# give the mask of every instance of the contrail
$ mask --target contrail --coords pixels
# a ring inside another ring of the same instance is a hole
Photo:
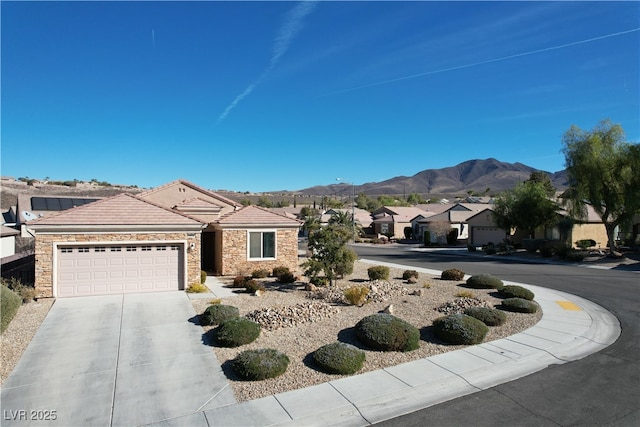
[[[304,1],[297,4],[294,8],[290,10],[279,30],[273,44],[273,52],[268,66],[256,80],[252,83],[239,95],[230,104],[217,119],[216,124],[224,120],[227,116],[243,99],[247,97],[264,78],[268,73],[279,61],[281,57],[285,54],[294,38],[303,27],[303,19],[312,12],[316,5],[316,1]]]
[[[502,57],[442,69],[419,73],[411,75],[390,79],[337,91],[324,95],[327,96],[345,93],[357,90],[414,78],[468,68],[486,64],[493,63],[515,58],[556,50],[587,43],[634,32],[640,31],[640,28],[634,28],[632,29],[618,32],[596,37],[560,45],[520,53]]]

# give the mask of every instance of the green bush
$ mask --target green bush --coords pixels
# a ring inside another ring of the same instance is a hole
[[[539,249],[541,256],[545,258],[549,258],[553,256],[554,252],[554,246],[548,243],[543,244]]]
[[[265,284],[261,282],[254,279],[251,279],[246,281],[244,285],[245,289],[249,292],[254,292],[259,291],[257,290],[264,291],[265,289]]]
[[[355,305],[361,307],[366,302],[367,296],[369,292],[369,288],[366,286],[353,286],[344,290],[343,293],[345,298],[350,304]]]
[[[389,351],[401,351],[405,352],[414,350],[419,348],[420,333],[418,329],[404,320],[387,313],[377,313],[365,317],[358,322],[355,327],[356,337],[364,344],[376,350]]]
[[[531,291],[523,287],[515,285],[508,285],[503,287],[503,288],[499,290],[499,294],[503,297],[508,298],[522,298],[531,301],[534,299],[534,293]]]
[[[553,248],[554,253],[561,259],[566,259],[568,254],[570,253],[572,249],[570,245],[563,243],[556,243]]]
[[[531,301],[521,298],[509,298],[502,301],[501,308],[508,311],[526,313],[535,313],[538,308],[537,304]]]
[[[465,314],[479,320],[488,326],[497,326],[501,325],[505,323],[507,318],[504,312],[493,308],[485,307],[470,307],[464,310],[464,314]]]
[[[293,273],[289,272],[287,272],[282,274],[278,277],[278,282],[285,284],[288,284],[293,283],[297,280]]]
[[[18,294],[14,292],[4,285],[1,285],[0,288],[1,324],[0,322],[1,329],[3,333],[17,312],[22,303],[22,298]]]
[[[385,266],[374,266],[367,269],[369,280],[388,280],[389,278],[390,271],[389,267]]]
[[[453,268],[455,269],[450,269],[444,270],[441,274],[441,279],[444,280],[460,281],[464,279],[464,277],[465,273],[463,271]]]
[[[488,327],[481,321],[475,318],[465,314],[454,314],[438,318],[433,321],[434,332],[439,338],[448,343],[469,345],[481,343],[488,332]]]
[[[272,271],[272,276],[278,278],[278,279],[283,275],[289,273],[290,273],[290,269],[288,267],[282,266],[277,266],[279,267],[274,267]]]
[[[31,302],[36,299],[37,293],[33,285],[23,284],[19,279],[15,278],[8,279],[1,279],[1,283],[15,293],[19,295],[22,300],[22,303],[27,303]]]
[[[596,242],[595,240],[591,239],[584,239],[576,241],[576,246],[580,248],[581,249],[587,249],[591,247],[595,247],[597,243]]]
[[[233,281],[232,287],[235,288],[244,288],[247,281],[251,280],[253,278],[250,276],[243,276],[239,275],[241,276],[236,276]]]
[[[448,246],[449,245],[453,245],[457,243],[457,242],[459,231],[457,228],[453,228],[447,233],[446,238]]]
[[[232,362],[233,368],[237,375],[243,379],[253,381],[262,380],[270,378],[274,378],[284,373],[288,367],[290,361],[287,355],[274,349],[259,349],[255,350],[247,350],[240,353]]]
[[[185,291],[185,292],[190,293],[205,293],[209,292],[209,290],[204,284],[200,283],[194,283],[190,285],[189,285]]]
[[[477,251],[477,247],[474,245],[468,244],[467,246],[468,252],[475,252]]]
[[[256,269],[258,270],[254,270],[251,274],[252,278],[264,278],[268,277],[270,272],[266,269]]]
[[[324,372],[332,374],[343,374],[341,375],[353,374],[361,369],[365,360],[365,352],[352,345],[340,342],[336,342],[331,344],[326,344],[315,351],[312,356],[314,361]]]
[[[500,289],[504,286],[503,281],[493,276],[486,274],[481,274],[472,276],[466,281],[467,286],[476,289]]]
[[[522,241],[522,245],[526,251],[530,253],[534,253],[536,252],[545,245],[546,241],[545,239],[523,239]]]
[[[419,277],[419,273],[415,270],[406,270],[403,272],[402,279],[404,280],[408,280],[412,277],[414,277],[416,279],[420,278]]]
[[[310,279],[310,283],[316,286],[323,287],[324,287],[328,286],[330,282],[329,278],[322,276],[317,276],[315,277],[311,277]]]
[[[584,254],[580,252],[575,250],[570,250],[567,254],[565,258],[566,261],[573,262],[581,262],[584,260],[585,256]]]
[[[425,230],[423,234],[423,242],[425,246],[429,246],[431,243],[431,234],[429,230]]]
[[[236,347],[250,343],[257,339],[260,333],[260,325],[257,323],[244,318],[239,317],[223,321],[215,331],[215,337],[220,344],[225,347]]]
[[[200,324],[204,326],[211,325],[217,325],[227,320],[237,318],[239,317],[239,309],[233,306],[220,304],[215,304],[217,305],[212,305],[206,308],[199,318],[200,320]]]
[[[201,270],[200,275],[200,283],[204,284],[205,283],[207,279],[207,275],[206,271]]]

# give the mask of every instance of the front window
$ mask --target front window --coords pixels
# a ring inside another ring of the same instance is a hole
[[[275,258],[275,245],[276,243],[275,232],[271,231],[258,231],[254,232],[249,232],[249,259]]]

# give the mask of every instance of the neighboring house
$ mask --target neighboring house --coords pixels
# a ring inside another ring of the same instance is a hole
[[[179,180],[137,195],[123,194],[54,213],[29,221],[26,225],[28,231],[35,237],[36,269],[35,287],[40,297],[61,297],[159,291],[185,289],[190,283],[200,282],[200,273],[202,269],[223,275],[247,274],[256,269],[285,266],[295,271],[298,266],[297,236],[301,221],[258,207],[243,207],[233,201],[183,180]]]
[[[417,224],[417,228],[420,236],[424,236],[424,231],[430,230],[430,225],[437,223],[448,223],[450,227],[458,230],[458,241],[463,241],[469,239],[469,230],[468,219],[485,209],[489,209],[491,205],[479,203],[457,203],[453,205],[448,205],[448,209],[438,214],[432,215],[413,222]],[[431,243],[437,243],[438,237],[435,233],[431,233]]]
[[[587,215],[585,219],[574,223],[567,237],[567,243],[571,243],[572,247],[576,247],[576,242],[580,240],[594,240],[596,243],[596,247],[602,248],[606,248],[608,244],[608,239],[605,226],[600,217],[590,205],[586,205]],[[548,227],[543,230],[536,230],[535,237],[556,241],[560,241],[560,229],[556,226]],[[566,217],[568,214],[564,211],[559,211],[559,217]]]
[[[37,218],[44,217],[62,211],[94,202],[101,199],[94,197],[90,198],[86,197],[55,196],[47,195],[38,195],[19,193],[17,199],[15,221],[17,226],[21,228],[22,232],[22,237],[31,237],[22,226],[29,221]]]
[[[35,237],[35,287],[39,297],[59,297],[165,291],[183,289],[191,283],[200,282],[200,241],[202,229],[206,226],[203,222],[130,194],[122,194],[43,217],[28,222],[27,227]]]
[[[4,258],[15,254],[16,242],[16,237],[21,233],[14,228],[8,227],[3,225],[1,226],[0,241],[0,257]]]
[[[323,213],[321,216],[321,224],[326,225],[334,214],[341,212],[348,214],[349,216],[354,215],[355,221],[356,226],[361,228],[366,229],[370,227],[372,223],[372,216],[370,212],[364,209],[358,208],[350,209],[352,208],[331,208]]]
[[[468,244],[475,246],[482,246],[491,243],[497,244],[503,241],[507,236],[506,231],[497,227],[494,220],[492,210],[491,208],[486,208],[466,219],[469,232],[468,240]]]
[[[422,209],[417,207],[407,207],[385,206],[372,212],[374,233],[377,234],[389,235],[393,238],[398,238],[402,239],[405,237],[404,230],[407,227],[412,228],[412,220],[420,215],[428,215],[428,213]]]

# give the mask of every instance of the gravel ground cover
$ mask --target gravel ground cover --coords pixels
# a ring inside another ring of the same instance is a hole
[[[46,316],[54,301],[52,298],[48,298],[24,304],[20,307],[15,316],[5,331],[1,334],[0,369],[0,384],[4,383],[12,371]]]
[[[464,281],[447,281],[421,274],[416,283],[410,284],[401,278],[404,270],[391,269],[390,280],[369,282],[367,272],[370,264],[356,262],[353,274],[337,282],[334,289],[319,288],[315,291],[305,290],[305,283],[300,281],[290,285],[277,284],[273,278],[264,279],[267,291],[259,297],[238,290],[236,296],[222,299],[221,303],[238,307],[241,316],[246,316],[263,325],[260,335],[253,343],[235,348],[224,348],[210,343],[239,401],[251,400],[278,393],[323,383],[343,376],[322,373],[312,364],[311,353],[323,345],[337,341],[348,342],[366,351],[366,360],[360,373],[380,369],[458,349],[464,346],[446,344],[438,340],[431,331],[432,321],[438,317],[475,305],[493,307],[499,305],[501,300],[495,290],[472,290],[462,286]],[[368,350],[356,340],[353,328],[359,320],[366,316],[387,309],[391,304],[394,315],[416,326],[421,332],[420,348],[410,352],[382,352]],[[260,381],[242,381],[233,372],[231,362],[242,350],[272,348],[287,354],[291,361],[286,372],[277,378]],[[507,321],[503,326],[491,327],[485,342],[507,337],[531,327],[540,320],[542,312],[531,314],[506,312]],[[370,286],[371,301],[360,307],[345,304],[342,300],[342,290],[352,286]],[[210,303],[206,300],[192,300],[196,313],[202,313]],[[223,283],[231,284],[233,278],[222,278]],[[461,298],[455,295],[461,293],[474,295]],[[207,326],[202,328],[206,332],[215,327]]]

